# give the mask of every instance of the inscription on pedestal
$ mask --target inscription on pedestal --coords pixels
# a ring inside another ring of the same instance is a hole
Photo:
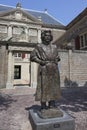
[[[55,128],[60,128],[60,124],[57,123],[52,126]]]

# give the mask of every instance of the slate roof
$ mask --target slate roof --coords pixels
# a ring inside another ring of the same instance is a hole
[[[14,9],[13,7],[9,7],[4,5],[0,5],[0,11],[5,11],[9,10]]]
[[[48,13],[42,12],[28,11],[29,13],[36,17],[36,18],[41,17],[41,21],[42,20],[44,24],[49,24],[56,25],[63,26],[63,25],[50,15]]]
[[[37,18],[41,17],[41,22],[42,20],[43,24],[51,25],[56,26],[54,25],[61,27],[62,28],[65,26],[62,24],[52,16],[50,14],[46,13],[43,11],[44,12],[32,10],[24,9],[23,8],[21,9],[28,13]],[[16,8],[14,7],[3,5],[0,4],[0,12],[5,11],[10,11]]]

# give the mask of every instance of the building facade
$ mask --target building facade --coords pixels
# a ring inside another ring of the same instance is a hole
[[[0,5],[0,88],[13,88],[16,86],[22,86],[26,85],[32,87],[36,87],[37,83],[37,73],[38,65],[35,63],[30,62],[30,55],[31,51],[35,48],[36,45],[41,43],[41,31],[46,30],[52,30],[53,40],[52,42],[57,45],[59,49],[58,49],[61,60],[58,65],[60,72],[61,86],[71,87],[74,86],[87,86],[87,8],[80,13],[76,18],[69,23],[66,27],[59,22],[52,16],[46,10],[42,12],[40,11],[29,10],[21,8],[21,6],[19,2],[16,6],[17,7],[13,7],[2,5]]]
[[[23,85],[27,85],[31,87],[36,87],[37,83],[37,73],[38,65],[35,63],[30,62],[30,54],[36,45],[41,43],[41,31],[46,30],[51,30],[52,32],[53,38],[53,42],[57,40],[60,36],[62,36],[65,32],[66,31],[64,26],[49,14],[48,14],[46,10],[44,12],[29,10],[21,8],[21,4],[19,3],[15,6],[17,7],[12,7],[8,6],[0,5],[0,88],[14,88],[14,86]]]

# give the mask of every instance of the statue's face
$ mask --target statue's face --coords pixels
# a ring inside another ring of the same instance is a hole
[[[51,38],[51,34],[48,32],[46,32],[44,38],[44,44],[46,45],[50,44]]]

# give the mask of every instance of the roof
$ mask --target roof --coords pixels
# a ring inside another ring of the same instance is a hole
[[[69,23],[66,27],[67,30],[71,28],[73,26],[79,21],[85,17],[86,15],[87,17],[87,8],[85,8],[82,12]]]
[[[49,24],[56,25],[63,26],[63,25],[50,15],[48,13],[42,12],[28,11],[28,12],[36,17],[36,18],[41,17],[42,22],[45,24]]]
[[[85,8],[82,12],[69,23],[66,27],[67,30],[66,31],[60,38],[55,41],[55,44],[60,45],[60,44],[62,45],[65,43],[63,42],[69,43],[71,40],[77,38],[75,37],[82,33],[87,31],[87,8]]]
[[[52,25],[56,26],[55,25],[60,27],[61,28],[65,27],[62,23],[57,20],[52,16],[48,13],[43,11],[42,13],[42,11],[38,11],[32,10],[21,8],[21,9],[25,11],[25,12],[30,14],[38,19],[39,18],[41,18],[41,22],[42,20],[43,24]],[[0,12],[6,11],[10,11],[16,8],[12,6],[2,5],[0,3]]]

